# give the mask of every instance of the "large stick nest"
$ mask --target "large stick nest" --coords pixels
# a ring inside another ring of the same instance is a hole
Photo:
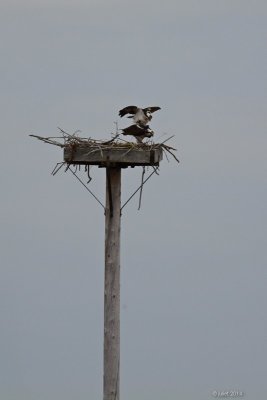
[[[166,145],[166,142],[174,136],[172,136],[160,143],[155,143],[151,141],[152,140],[142,143],[136,143],[127,141],[121,138],[119,134],[115,134],[111,140],[98,140],[91,138],[82,138],[77,136],[77,132],[70,134],[59,128],[62,135],[55,137],[44,137],[37,135],[31,135],[29,136],[34,137],[46,143],[61,147],[62,148],[69,148],[74,151],[77,146],[81,147],[88,148],[88,151],[100,150],[123,149],[130,151],[133,149],[142,151],[147,150],[151,150],[162,149],[168,161],[168,152],[179,164],[179,160],[173,152],[177,150],[170,146]]]

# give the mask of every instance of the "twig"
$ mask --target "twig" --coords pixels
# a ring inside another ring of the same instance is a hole
[[[121,212],[122,210],[134,196],[141,188],[142,186],[141,184],[136,190],[128,199],[123,205],[121,208]],[[148,181],[153,174],[157,172],[158,168],[159,167],[155,168],[151,174],[144,180],[143,185]]]
[[[176,135],[173,135],[171,136],[164,141],[160,143],[163,144],[175,136]]]
[[[33,137],[37,138],[37,139],[49,144],[52,144],[57,146],[64,147],[64,144],[57,142],[48,138],[43,137],[36,135],[31,134],[28,136]]]
[[[143,168],[141,181],[141,185],[139,197],[139,204],[138,209],[139,211],[141,207],[142,195],[144,182],[145,168],[144,166]]]
[[[104,209],[105,211],[105,207],[102,203],[97,197],[84,183],[76,174],[70,167],[69,169],[72,173],[77,179],[86,189],[96,200]]]
[[[169,163],[169,159],[167,155],[167,150],[162,146],[163,151],[166,158]]]
[[[168,153],[170,153],[175,160],[179,163],[180,163],[179,159],[173,154],[167,146],[164,146],[164,147]]]
[[[62,167],[65,163],[66,162],[60,162],[58,163],[57,163],[51,174],[54,176],[56,175],[56,174]],[[60,165],[59,167],[57,166]]]

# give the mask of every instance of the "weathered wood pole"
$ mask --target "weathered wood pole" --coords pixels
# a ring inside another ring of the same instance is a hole
[[[115,167],[106,167],[106,199],[105,222],[105,274],[104,309],[104,369],[103,400],[119,400],[120,370],[120,232],[121,218],[120,214],[121,202],[121,168]]]

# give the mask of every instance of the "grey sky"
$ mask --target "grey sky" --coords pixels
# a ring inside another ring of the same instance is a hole
[[[156,132],[155,141],[173,135],[172,144],[177,147],[181,164],[162,162],[160,175],[149,182],[144,191],[142,210],[138,212],[136,199],[124,211],[122,223],[121,399],[158,400],[166,399],[201,400],[212,399],[212,390],[244,390],[246,399],[261,400],[266,397],[266,264],[266,179],[266,166],[267,6],[265,1],[228,0],[216,1],[122,1],[1,1],[0,23],[1,129],[1,280],[0,303],[1,321],[0,398],[5,400],[102,399],[102,385],[104,219],[102,210],[71,175],[61,173],[54,178],[49,173],[62,157],[60,150],[30,139],[27,134],[58,135],[57,125],[70,132],[80,129],[84,137],[109,138],[119,109],[129,104],[162,106],[162,110],[155,114],[151,125]],[[141,170],[123,171],[123,199],[140,183]],[[103,198],[104,180],[103,171],[94,168],[92,187]]]

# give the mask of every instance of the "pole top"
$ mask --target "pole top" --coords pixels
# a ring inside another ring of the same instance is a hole
[[[87,143],[75,143],[75,145],[71,144],[64,147],[64,161],[69,164],[92,165],[97,165],[100,167],[118,167],[123,168],[139,166],[158,166],[163,157],[163,151],[160,145],[155,144],[151,145],[128,143],[123,144],[119,143],[120,144],[113,143],[112,146],[104,143],[102,144],[89,142]]]

